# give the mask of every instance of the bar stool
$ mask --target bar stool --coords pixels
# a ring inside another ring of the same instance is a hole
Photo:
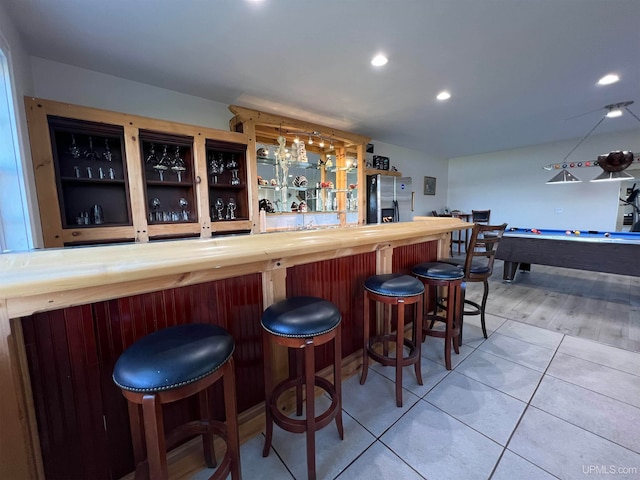
[[[464,272],[456,266],[440,262],[428,262],[413,266],[412,273],[425,285],[425,309],[423,335],[436,337],[445,339],[445,346],[444,355],[446,368],[451,371],[451,349],[452,345],[456,354],[459,354],[460,336],[462,325],[462,308],[464,297]],[[438,287],[447,287],[446,305],[439,305]],[[445,327],[444,331],[433,328],[436,321],[444,323]],[[437,314],[442,307],[446,311],[444,316]],[[434,308],[430,308],[431,298],[435,298]],[[434,293],[432,297],[431,288]]]
[[[155,480],[168,478],[166,452],[184,439],[196,435],[202,435],[205,460],[209,468],[216,467],[213,434],[220,436],[226,443],[226,452],[215,472],[210,478],[216,480],[226,478],[230,473],[233,480],[241,480],[234,366],[232,355],[235,341],[227,331],[215,325],[194,323],[163,329],[141,338],[122,353],[114,365],[113,380],[128,401],[130,422],[137,478],[142,475]],[[199,419],[177,427],[165,437],[162,406],[195,395],[199,396]],[[214,419],[209,403],[208,388],[222,377],[223,382],[226,423]]]
[[[440,259],[439,261],[456,266],[462,270],[465,278],[465,282],[483,282],[483,295],[480,303],[464,299],[464,304],[469,307],[464,307],[463,315],[480,315],[483,334],[484,338],[487,338],[485,315],[486,306],[489,292],[489,286],[488,279],[492,276],[495,257],[499,244],[507,226],[506,222],[500,225],[486,225],[475,223],[465,258]]]
[[[414,365],[416,378],[419,385],[423,384],[421,373],[421,342],[419,336],[422,330],[422,307],[424,288],[421,282],[408,275],[396,274],[381,274],[367,278],[364,285],[364,333],[363,364],[360,385],[365,383],[368,371],[369,356],[381,364],[387,366],[395,366],[395,383],[396,403],[398,407],[402,407],[402,370],[404,366]],[[384,307],[382,320],[383,326],[383,331],[381,335],[370,336],[369,311],[371,302],[379,302],[389,307]],[[404,337],[405,305],[415,304],[412,336],[411,340]],[[394,305],[398,307],[397,312],[397,326],[395,335],[391,333],[391,325],[392,309]],[[394,357],[390,356],[388,350],[388,342],[396,342],[396,352]],[[384,346],[381,353],[374,347],[380,343]],[[408,347],[409,353],[404,357],[404,347]]]
[[[271,447],[274,422],[284,430],[295,433],[306,432],[307,462],[308,479],[316,479],[315,444],[315,432],[328,425],[334,418],[340,439],[344,438],[342,419],[341,374],[341,314],[334,304],[324,299],[307,296],[298,296],[277,302],[266,309],[262,315],[264,362],[265,394],[266,438],[262,457],[268,456]],[[296,349],[296,376],[283,381],[274,386],[270,362],[272,342],[290,348]],[[314,347],[324,344],[334,339],[334,384],[316,374]],[[288,390],[295,387],[296,393],[296,415],[302,416],[302,394],[305,385],[306,409],[305,419],[297,419],[286,416],[278,409],[278,398]],[[315,386],[321,387],[331,398],[331,405],[326,411],[316,417],[315,409]]]

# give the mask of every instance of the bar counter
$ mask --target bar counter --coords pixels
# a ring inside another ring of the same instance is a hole
[[[362,340],[362,284],[368,275],[393,272],[408,273],[414,264],[448,255],[451,232],[472,227],[459,219],[424,217],[421,221],[320,230],[307,230],[214,238],[57,249],[0,255],[0,379],[4,388],[0,393],[0,478],[120,478],[132,470],[125,401],[111,381],[111,370],[118,355],[135,340],[159,328],[194,320],[219,324],[231,332],[236,342],[239,412],[259,412],[263,401],[260,314],[270,303],[294,295],[316,295],[335,302],[343,316],[343,363],[359,357]],[[270,360],[278,375],[287,375],[288,362],[285,350]],[[320,354],[319,369],[327,366]]]

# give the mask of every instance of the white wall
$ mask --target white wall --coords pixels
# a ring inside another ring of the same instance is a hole
[[[444,159],[431,156],[422,151],[417,151],[373,140],[374,148],[374,154],[389,157],[390,165],[394,166],[405,176],[412,177],[413,190],[415,194],[414,215],[431,215],[432,210],[441,211],[447,203],[448,169],[448,161]],[[436,195],[424,195],[423,182],[425,176],[436,177]]]
[[[228,109],[228,105],[125,79],[35,57],[31,57],[35,91],[34,96],[41,98],[136,115],[224,130],[229,130],[229,121],[233,115]]]
[[[557,172],[544,170],[543,165],[559,163],[577,143],[576,139],[571,141],[557,142],[525,148],[451,159],[449,163],[449,179],[448,202],[450,207],[469,212],[473,209],[491,209],[491,224],[506,222],[511,226],[526,228],[539,228],[614,231],[618,212],[619,182],[588,182],[603,171],[598,167],[570,169],[583,183],[551,185],[545,183]],[[640,135],[637,130],[629,133],[604,135],[592,135],[568,158],[569,162],[595,160],[598,155],[614,150],[630,150],[636,154],[640,152]],[[632,118],[615,120],[635,122]]]
[[[11,22],[5,6],[0,3],[0,47],[6,56],[8,71],[8,82],[0,81],[2,94],[14,94],[9,98],[3,98],[2,103],[1,125],[2,131],[0,161],[0,228],[3,234],[3,247],[12,250],[22,250],[39,245],[40,230],[28,139],[26,117],[22,100],[23,96],[32,94],[33,88],[30,61],[20,36]]]

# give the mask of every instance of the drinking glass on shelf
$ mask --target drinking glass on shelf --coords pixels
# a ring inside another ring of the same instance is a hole
[[[228,219],[232,220],[236,219],[235,215],[236,205],[234,197],[230,198],[229,199],[227,206],[228,213],[227,214]]]
[[[171,169],[175,172],[177,176],[178,182],[182,182],[182,174],[186,169],[185,163],[180,156],[180,147],[176,145],[176,151],[173,159],[171,163]]]
[[[221,197],[218,197],[215,203],[215,207],[218,215],[218,220],[223,220],[223,216],[222,213],[224,209],[224,202]]]
[[[105,139],[105,152],[103,152],[103,158],[108,161],[111,162],[113,159],[113,155],[110,149],[108,139]]]
[[[160,211],[159,210],[161,203],[159,199],[154,197],[151,201],[152,214],[151,212],[150,217],[150,221],[162,221],[162,216]]]
[[[72,141],[70,146],[69,147],[69,152],[72,156],[74,158],[79,158],[81,154],[79,149],[76,143],[75,137],[72,133],[71,137]]]
[[[238,176],[238,171],[239,170],[236,169],[232,170],[232,177],[230,183],[235,186],[240,184],[240,180]]]
[[[96,160],[100,158],[99,154],[96,152],[93,146],[93,141],[91,135],[89,138],[89,147],[84,153],[84,155],[87,159],[92,160]]]
[[[182,210],[181,215],[183,221],[189,221],[189,212],[187,208],[189,204],[186,198],[180,198],[179,201],[179,206],[180,206]]]

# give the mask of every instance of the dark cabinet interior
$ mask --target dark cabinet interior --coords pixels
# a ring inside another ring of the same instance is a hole
[[[139,135],[143,165],[147,219],[149,225],[168,223],[196,223],[198,219],[194,188],[193,137],[180,136],[141,130]]]
[[[48,120],[57,186],[59,207],[63,228],[107,227],[132,225],[131,209],[129,197],[122,127],[85,121],[66,119],[49,115]]]
[[[208,191],[211,222],[246,220],[249,220],[249,210],[247,190],[246,145],[242,145],[207,139],[205,145],[206,149],[208,184]]]

